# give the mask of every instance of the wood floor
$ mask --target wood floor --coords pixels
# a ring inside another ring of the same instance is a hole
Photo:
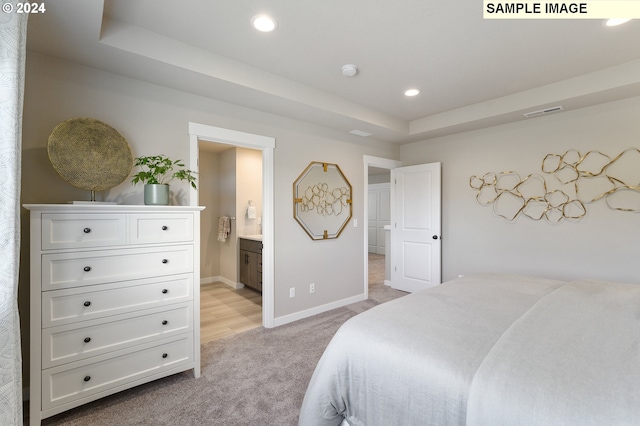
[[[201,316],[201,344],[258,327],[262,326],[262,298],[259,292],[246,288],[236,290],[221,282],[203,284],[200,288],[201,296],[200,312]]]
[[[262,298],[259,292],[246,288],[236,290],[221,282],[203,284],[200,288],[201,294],[201,344],[238,333],[262,326]],[[369,283],[371,292],[371,285],[384,280],[384,255],[369,255]]]

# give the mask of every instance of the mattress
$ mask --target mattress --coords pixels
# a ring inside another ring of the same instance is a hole
[[[335,335],[319,362],[308,387],[300,413],[299,426],[340,425],[344,420],[350,425],[464,425],[639,424],[640,410],[640,286],[600,281],[581,281],[567,282],[520,276],[482,275],[466,277],[377,306],[347,321]]]

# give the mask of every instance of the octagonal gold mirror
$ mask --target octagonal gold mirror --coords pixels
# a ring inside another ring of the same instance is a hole
[[[308,166],[293,183],[293,215],[296,220],[309,236],[313,240],[337,239],[352,216],[352,187],[337,164],[317,162],[311,162]]]

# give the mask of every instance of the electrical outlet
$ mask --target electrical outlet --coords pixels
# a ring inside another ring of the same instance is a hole
[[[295,296],[295,288],[290,288],[289,294],[290,298],[294,298]]]
[[[315,291],[315,284],[313,283],[312,282],[309,286],[309,291],[310,293],[314,293]]]

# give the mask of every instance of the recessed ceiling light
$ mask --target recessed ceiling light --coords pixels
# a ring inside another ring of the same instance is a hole
[[[412,97],[417,96],[420,92],[420,90],[418,89],[409,89],[404,92],[404,95],[408,97]]]
[[[251,20],[253,27],[259,31],[264,32],[271,32],[277,28],[277,24],[276,20],[271,17],[267,15],[255,15]]]
[[[631,20],[631,18],[610,18],[605,21],[605,26],[611,27],[621,25]]]

